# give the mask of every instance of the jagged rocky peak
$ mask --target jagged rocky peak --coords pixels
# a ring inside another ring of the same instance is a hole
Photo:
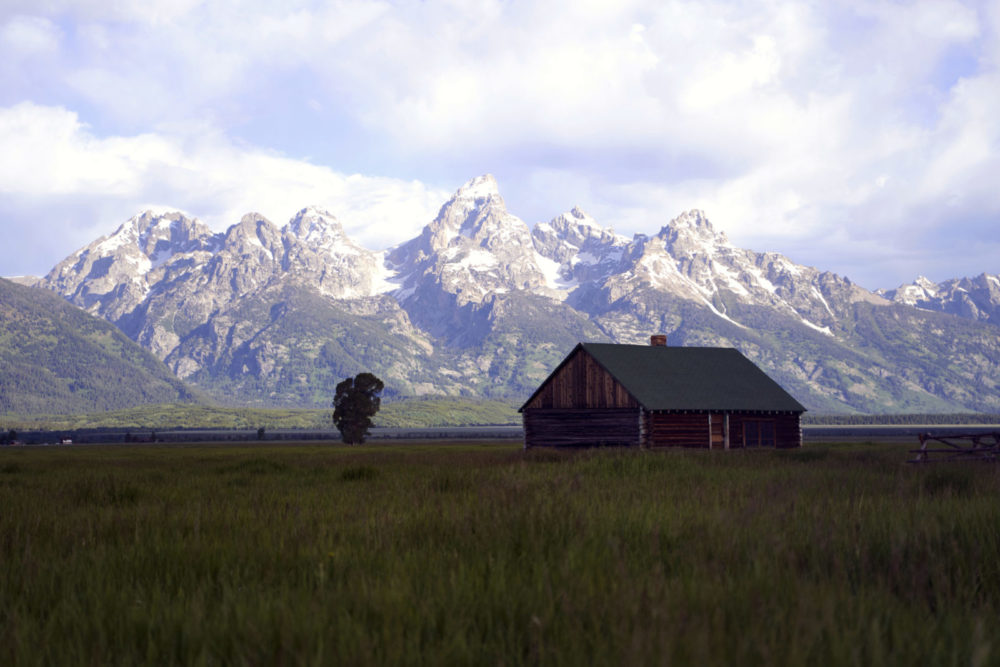
[[[213,258],[212,273],[217,273],[223,266],[237,274],[253,275],[255,280],[263,283],[262,275],[274,273],[283,260],[284,246],[279,229],[270,221],[259,213],[248,213],[236,224],[231,226],[225,233],[223,248]],[[239,288],[240,293],[245,293],[250,284],[244,284]]]
[[[558,264],[557,275],[560,281],[549,280],[550,287],[557,286],[562,290],[584,283],[602,280],[617,270],[618,265],[628,250],[629,239],[615,234],[612,229],[603,226],[577,206],[570,211],[560,215],[548,222],[537,223],[532,231],[532,237],[536,251],[542,257]]]
[[[617,238],[625,239],[614,234],[613,230],[604,228],[592,217],[578,207],[574,207],[570,212],[562,214],[547,223],[539,223],[535,226],[540,235],[554,232],[556,236],[578,247],[582,246],[589,240],[613,241]]]
[[[877,290],[877,293],[889,299],[898,303],[904,303],[908,305],[915,305],[921,302],[933,299],[937,294],[939,287],[938,285],[926,277],[921,275],[916,278],[911,284],[903,285],[894,290]]]
[[[714,228],[703,210],[699,209],[693,209],[688,211],[683,212],[673,219],[668,225],[677,228],[686,228],[700,230],[704,230],[712,234],[716,234]]]
[[[486,174],[473,178],[458,189],[453,199],[468,202],[472,202],[477,205],[491,200],[495,200],[502,206],[504,206],[502,197],[499,192],[499,187],[495,177],[491,174]]]
[[[814,311],[826,312],[821,295],[808,285],[816,275],[816,270],[798,265],[777,253],[760,253],[733,246],[724,232],[716,230],[703,211],[695,209],[682,213],[661,229],[659,233],[645,244],[643,253],[655,252],[660,244],[675,261],[677,270],[689,279],[705,295],[727,290],[735,294],[744,302],[762,304],[788,311],[801,312],[808,311],[813,318],[817,315]],[[800,297],[793,296],[795,292],[801,292]]]
[[[217,243],[211,230],[205,225],[195,218],[190,218],[179,212],[157,213],[151,210],[146,210],[128,220],[109,236],[101,239],[84,249],[101,256],[120,254],[123,249],[134,248],[155,262],[157,255],[171,254],[215,247]]]
[[[350,238],[337,218],[327,210],[317,207],[308,207],[298,212],[288,223],[284,231],[291,239],[286,245],[286,270],[295,270],[297,264],[308,271],[317,271],[321,282],[328,285],[346,280],[356,286],[363,283],[367,285],[362,292],[370,291],[375,275],[384,273],[386,269],[382,265],[384,254],[368,250]],[[342,284],[331,293],[337,296],[360,293],[353,289],[344,291]],[[306,257],[313,252],[319,259],[317,264]],[[335,278],[333,273],[350,274]]]
[[[244,231],[257,230],[266,227],[276,228],[274,223],[258,212],[248,212],[242,216],[238,223],[230,227],[229,231]]]
[[[984,272],[978,276],[969,280],[969,284],[975,288],[984,290],[990,294],[995,303],[1000,303],[1000,275],[992,275]]]
[[[702,210],[691,210],[676,217],[660,230],[657,236],[663,239],[674,254],[690,254],[712,250],[716,248],[730,246],[728,238],[724,232],[715,229]]]
[[[129,293],[131,299],[140,298],[145,291],[145,275],[164,264],[178,253],[215,249],[219,243],[208,227],[196,219],[189,218],[178,212],[158,213],[147,210],[122,223],[112,234],[100,238],[77,251],[55,266],[43,280],[43,285],[90,309],[97,307],[95,299],[116,290],[120,284],[129,283],[123,290]]]
[[[196,218],[190,218],[179,212],[156,213],[148,210],[133,219],[139,234],[140,245],[147,253],[154,252],[162,248],[164,242],[172,246],[193,243],[203,243],[214,236],[210,228]]]
[[[452,299],[458,304],[481,303],[491,295],[516,290],[544,289],[547,279],[538,265],[530,231],[524,222],[508,212],[493,177],[487,175],[476,178],[462,186],[443,206],[435,219],[426,225],[420,236],[399,246],[388,254],[388,262],[400,287],[395,297],[408,303],[439,298]]]
[[[247,241],[253,244],[267,247],[279,242],[280,233],[277,227],[270,220],[258,213],[252,212],[244,215],[238,223],[230,227],[226,233],[226,245],[237,243],[242,240]]]
[[[389,254],[392,264],[400,266],[433,257],[447,261],[460,260],[464,250],[476,247],[501,255],[515,254],[531,248],[530,232],[524,222],[508,212],[503,200],[498,191],[496,181],[491,175],[484,175],[470,181],[461,187],[441,208],[435,219],[425,226],[420,236],[399,246]]]
[[[288,231],[298,239],[316,249],[332,249],[348,240],[341,224],[337,218],[327,210],[314,206],[310,206],[297,212],[287,225]]]
[[[963,277],[936,283],[921,275],[912,283],[893,290],[878,290],[879,294],[894,302],[917,307],[922,309],[949,313],[971,319],[1000,323],[1000,276],[984,273],[973,278]]]
[[[383,263],[385,253],[377,253],[366,249],[348,237],[339,221],[327,210],[317,207],[308,207],[298,212],[284,228],[285,246],[283,269],[293,280],[312,285],[324,295],[339,299],[366,297],[390,290],[395,286],[385,281],[390,277],[388,269]]]
[[[724,233],[716,231],[702,210],[692,210],[676,216],[651,239],[638,234],[634,242],[634,249],[639,265],[656,268],[650,274],[656,276],[679,271],[701,285],[702,289],[714,290],[715,262],[720,258],[720,250],[731,248]],[[653,280],[653,285],[659,281]]]
[[[455,194],[441,209],[437,217],[430,225],[434,238],[436,249],[452,243],[458,237],[470,238],[482,245],[489,246],[520,240],[528,235],[527,227],[521,220],[507,211],[505,203],[499,192],[495,178],[489,174],[473,179],[457,190]]]
[[[554,218],[550,224],[555,227],[568,229],[572,228],[580,231],[591,230],[599,232],[603,231],[603,227],[593,218],[578,206],[574,206],[568,213],[564,213]]]

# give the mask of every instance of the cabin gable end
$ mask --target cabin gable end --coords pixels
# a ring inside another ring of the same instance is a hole
[[[582,346],[579,346],[556,368],[522,407],[521,411],[532,409],[638,409],[640,404],[619,381]]]

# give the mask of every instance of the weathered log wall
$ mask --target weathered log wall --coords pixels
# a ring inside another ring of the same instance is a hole
[[[545,446],[638,446],[640,438],[639,427],[639,411],[635,409],[538,409],[526,408],[522,414],[526,447]]]
[[[689,447],[721,449],[726,447],[728,430],[728,448],[747,447],[746,434],[751,433],[751,446],[769,446],[781,448],[800,447],[802,442],[799,414],[776,414],[770,415],[729,413],[727,429],[725,413],[642,413],[637,409],[552,409],[526,408],[523,413],[526,447],[543,446],[606,446]]]
[[[704,413],[646,413],[645,430],[647,447],[694,447],[707,448],[709,444],[709,428],[708,415]]]
[[[776,446],[780,448],[793,448],[802,446],[802,433],[799,414],[791,414],[789,415],[780,415],[776,416]]]
[[[711,448],[726,448],[726,433],[728,432],[728,448],[741,448],[746,446],[745,435],[748,424],[752,424],[755,433],[760,433],[762,422],[771,425],[763,427],[765,432],[772,434],[768,442],[777,448],[800,447],[802,442],[799,414],[770,414],[714,413],[644,413],[644,445],[651,447],[689,447],[708,448],[711,441]],[[728,429],[725,424],[728,415]],[[755,444],[760,442],[757,436]]]

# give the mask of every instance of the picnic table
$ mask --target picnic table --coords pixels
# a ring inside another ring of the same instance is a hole
[[[990,432],[986,433],[943,435],[927,433],[919,433],[920,449],[909,450],[917,455],[908,462],[915,463],[962,461],[975,460],[979,461],[996,462],[1000,457],[1000,432]]]

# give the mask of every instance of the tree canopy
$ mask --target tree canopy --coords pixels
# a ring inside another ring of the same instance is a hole
[[[381,399],[380,395],[384,388],[384,383],[373,374],[365,372],[344,380],[337,385],[334,401],[333,423],[340,432],[343,442],[349,444],[360,444],[364,442],[373,423],[371,418],[379,411]]]

